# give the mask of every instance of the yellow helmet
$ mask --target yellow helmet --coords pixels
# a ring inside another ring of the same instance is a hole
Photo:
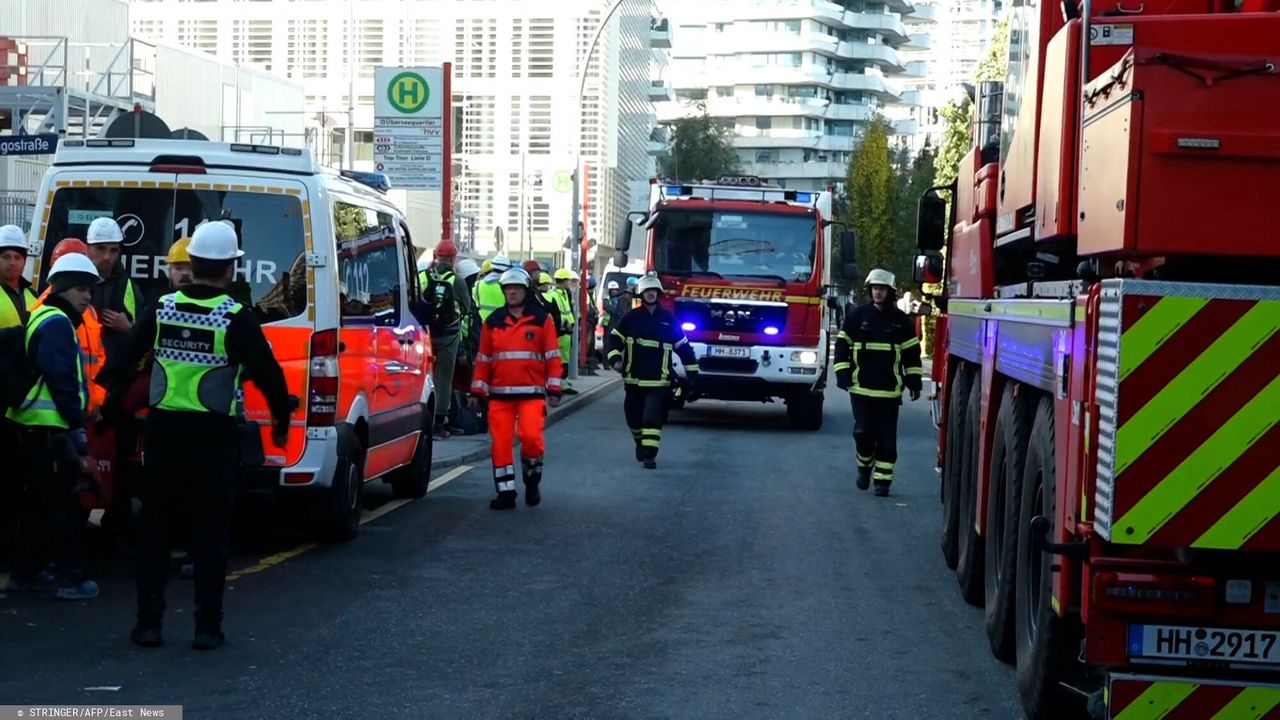
[[[167,264],[172,265],[178,263],[191,263],[191,258],[188,252],[188,247],[191,242],[191,238],[184,236],[172,244],[166,257]]]
[[[556,281],[572,279],[573,274],[568,268],[558,268],[554,274],[554,278]]]
[[[545,284],[552,284],[552,276],[545,272],[540,272],[538,282],[540,285]]]
[[[482,262],[481,268],[481,272],[486,275],[492,272],[492,262],[487,259]]]

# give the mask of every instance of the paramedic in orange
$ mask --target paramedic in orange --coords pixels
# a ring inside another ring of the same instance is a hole
[[[105,357],[105,353],[102,342],[102,325],[95,309],[91,305],[82,314],[82,323],[75,329],[83,355],[85,375],[87,379],[89,400],[86,417],[93,419],[99,415],[106,397],[106,389],[93,381],[102,367]],[[64,256],[73,253],[88,256],[88,248],[84,242],[76,238],[65,238],[56,245],[50,259],[50,266]],[[40,307],[45,303],[53,288],[48,286],[34,304],[33,309]]]
[[[531,295],[529,274],[519,267],[504,271],[499,280],[506,305],[495,311],[484,321],[471,389],[473,408],[483,398],[488,400],[488,424],[492,439],[492,463],[497,496],[489,505],[494,510],[514,509],[517,495],[515,480],[513,442],[517,433],[521,446],[521,459],[527,506],[539,505],[544,451],[545,400],[557,406],[562,388],[560,351],[555,321]]]

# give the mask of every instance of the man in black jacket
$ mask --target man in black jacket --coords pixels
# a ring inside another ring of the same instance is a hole
[[[655,469],[667,404],[674,380],[670,355],[673,351],[681,358],[691,393],[695,386],[699,370],[696,357],[685,335],[676,324],[672,314],[658,305],[663,289],[659,279],[651,275],[638,280],[637,289],[643,305],[626,313],[607,337],[607,358],[614,370],[623,374],[625,386],[624,412],[636,446],[636,458],[647,469]]]
[[[846,316],[836,343],[835,366],[838,388],[850,391],[855,423],[854,435],[858,460],[857,488],[866,490],[874,479],[876,496],[888,496],[897,455],[896,443],[898,414],[904,388],[908,390],[913,401],[920,398],[922,381],[919,339],[915,336],[911,319],[895,306],[894,275],[882,269],[874,269],[869,273],[865,284],[872,301],[855,309]]]

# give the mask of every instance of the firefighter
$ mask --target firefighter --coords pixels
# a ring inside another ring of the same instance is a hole
[[[23,274],[29,250],[26,234],[18,227],[14,225],[0,226],[0,287],[4,296],[0,299],[0,328],[16,326],[24,323],[36,300],[30,288],[31,284],[24,278]]]
[[[546,413],[544,400],[554,407],[558,404],[562,386],[560,375],[561,360],[554,321],[532,298],[529,274],[519,267],[503,272],[500,282],[504,295],[504,307],[497,310],[485,321],[471,389],[473,408],[483,397],[488,399],[488,422],[492,440],[492,458],[494,479],[497,495],[489,505],[496,510],[514,509],[517,497],[513,451],[514,434],[519,437],[526,506],[535,507],[541,502],[540,484],[545,451],[543,435]]]
[[[914,332],[910,318],[895,305],[894,274],[877,267],[868,274],[865,284],[871,301],[847,314],[837,338],[834,367],[839,388],[850,391],[855,425],[854,434],[858,463],[857,487],[864,491],[874,482],[876,496],[888,496],[897,455],[897,423],[904,387],[914,402],[920,398],[922,382],[920,343]]]
[[[85,518],[76,489],[88,448],[85,413],[88,402],[87,381],[76,331],[83,313],[91,304],[92,286],[101,281],[96,268],[86,256],[72,253],[64,256],[51,266],[48,281],[53,290],[46,303],[32,313],[26,326],[25,345],[38,379],[21,404],[7,411],[7,418],[19,427],[22,449],[19,464],[23,481],[22,513],[13,572],[7,588],[12,591],[57,589],[56,597],[67,600],[92,599],[100,594],[96,583],[85,578],[81,535]],[[42,572],[45,551],[51,547],[56,571],[52,574]]]
[[[237,423],[241,379],[246,373],[266,398],[272,417],[271,441],[278,447],[285,446],[293,401],[288,394],[284,375],[253,312],[226,294],[238,259],[243,256],[234,228],[224,221],[211,221],[197,228],[188,247],[194,282],[160,299],[155,313],[142,316],[121,358],[109,357],[105,374],[111,379],[131,380],[133,370],[148,351],[153,352],[143,489],[143,515],[137,579],[137,622],[130,639],[142,647],[162,645],[161,625],[165,609],[164,589],[169,562],[169,533],[175,510],[185,507],[190,524],[195,593],[195,650],[210,650],[223,645],[222,614],[233,491],[239,474]]]
[[[673,381],[671,355],[673,351],[679,356],[686,372],[689,395],[694,395],[699,371],[696,357],[687,339],[670,312],[660,307],[659,302],[664,290],[658,277],[650,275],[639,280],[636,288],[643,304],[623,316],[608,338],[607,358],[614,370],[623,374],[625,386],[624,413],[635,442],[636,458],[647,469],[655,469],[666,411]]]

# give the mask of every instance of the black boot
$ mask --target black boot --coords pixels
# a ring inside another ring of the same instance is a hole
[[[890,492],[890,482],[877,481],[875,484],[875,496],[880,497],[887,497]]]
[[[211,627],[197,627],[192,644],[193,649],[198,650],[213,650],[222,646],[225,641],[225,635],[221,632],[219,628]]]
[[[131,632],[130,638],[133,643],[141,647],[150,648],[157,648],[163,646],[163,640],[161,624],[157,621],[139,619],[138,623]]]
[[[657,466],[655,458],[649,457],[643,459],[643,467],[650,470],[655,469]]]
[[[872,468],[865,466],[860,466],[858,469],[858,476],[856,482],[857,489],[865,491],[870,487],[871,482]]]
[[[539,485],[542,478],[542,458],[522,458],[523,478],[526,489],[525,500],[527,506],[534,507],[541,503],[541,499]]]
[[[490,508],[494,510],[507,510],[514,509],[516,505],[517,492],[513,490],[501,491],[490,503]]]

